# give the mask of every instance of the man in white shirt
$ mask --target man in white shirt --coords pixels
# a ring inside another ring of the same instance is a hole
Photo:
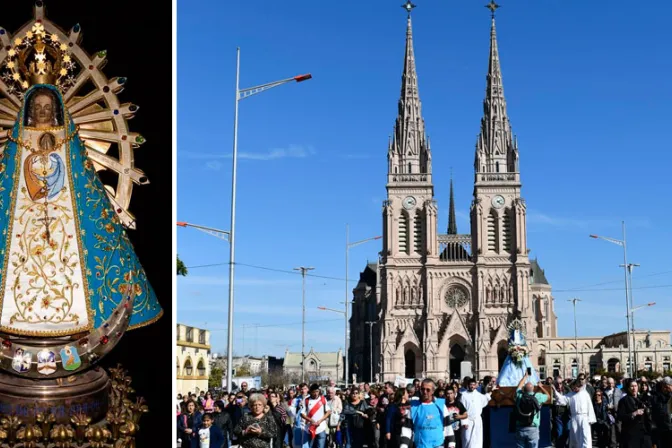
[[[468,386],[467,390],[461,394],[460,400],[467,412],[468,418],[462,421],[462,448],[483,448],[483,432],[482,411],[488,404],[491,399],[491,393],[482,394],[476,390],[478,384],[475,378],[471,378],[465,381]],[[491,390],[497,390],[496,386]]]
[[[309,448],[325,448],[327,425],[327,421],[331,413],[331,409],[324,396],[321,395],[321,391],[318,384],[313,384],[310,388],[310,396],[304,400],[303,406],[299,414],[299,417],[303,422],[302,446],[305,448],[307,442]],[[294,446],[297,446],[296,436]]]

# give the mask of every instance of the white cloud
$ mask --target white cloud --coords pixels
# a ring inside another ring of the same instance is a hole
[[[527,222],[533,224],[538,224],[556,227],[571,227],[583,229],[599,230],[599,228],[605,228],[620,227],[621,220],[616,218],[581,219],[553,216],[544,213],[531,211],[527,215]],[[649,228],[651,224],[647,218],[636,218],[625,221],[628,227]]]
[[[220,162],[216,160],[211,160],[206,163],[206,167],[208,170],[219,171],[223,166],[224,165]]]
[[[238,159],[245,160],[267,161],[288,158],[305,158],[316,154],[315,150],[312,146],[304,145],[291,144],[286,147],[272,148],[264,152],[238,152]],[[216,161],[219,159],[230,159],[233,153],[225,153],[223,154],[187,151],[178,151],[178,155],[193,159],[211,159],[206,164],[207,169],[220,169],[222,164]]]

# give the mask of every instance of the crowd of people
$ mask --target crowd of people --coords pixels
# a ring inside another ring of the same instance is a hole
[[[486,377],[481,381],[467,377],[462,383],[428,379],[399,387],[389,382],[381,385],[362,384],[344,389],[303,384],[296,387],[273,387],[251,391],[244,382],[239,392],[214,397],[210,392],[178,396],[177,411],[178,442],[182,448],[227,448],[238,445],[242,448],[409,448],[469,448],[496,447],[496,441],[490,441],[488,404],[498,389],[495,377]],[[652,384],[646,379],[619,381],[605,377],[590,380],[583,373],[574,381],[550,377],[536,388],[525,374],[514,394],[515,404],[508,430],[514,433],[519,448],[537,448],[539,443],[542,405],[550,406],[552,440],[555,448],[672,448],[672,378],[665,377]]]
[[[591,440],[596,448],[665,448],[672,447],[672,378],[666,377],[652,381],[643,376],[638,379],[616,379],[604,376],[590,380],[581,374],[574,382],[565,381],[559,376],[547,379],[547,383],[552,386],[556,393],[552,411],[552,429],[555,448],[590,446]]]

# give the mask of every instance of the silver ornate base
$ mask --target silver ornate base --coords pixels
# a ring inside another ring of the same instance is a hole
[[[108,410],[110,388],[111,382],[105,370],[101,368],[95,368],[66,378],[44,379],[36,380],[3,373],[0,373],[0,415],[15,415],[26,423],[36,423],[40,415],[52,415],[56,424],[69,424],[73,415],[85,414],[93,422],[98,422],[104,418]]]

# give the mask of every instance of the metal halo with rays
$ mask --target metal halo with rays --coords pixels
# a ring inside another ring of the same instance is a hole
[[[527,337],[525,327],[523,322],[517,317],[516,317],[508,324],[507,328],[510,332],[511,331],[517,330],[521,332],[524,337]]]
[[[46,18],[44,1],[37,1],[34,6],[34,18],[11,36],[6,29],[0,28],[0,66],[3,73],[10,51],[15,48],[16,39],[24,39],[36,24],[41,24],[46,32],[68,46],[67,51],[74,64],[70,82],[61,88],[66,108],[80,129],[79,134],[85,145],[88,154],[97,172],[105,171],[117,176],[116,185],[109,185],[109,177],[105,176],[105,188],[115,210],[124,226],[131,229],[135,228],[135,218],[128,210],[134,184],[148,184],[149,181],[143,171],[135,167],[133,151],[146,141],[142,135],[129,131],[128,120],[133,118],[139,107],[130,103],[120,103],[117,95],[122,91],[127,80],[123,77],[107,78],[102,70],[106,63],[107,51],[99,51],[91,57],[80,45],[82,38],[82,30],[79,24],[75,25],[67,33]],[[1,153],[10,131],[15,122],[22,103],[22,92],[12,87],[8,78],[0,76],[0,133]]]

